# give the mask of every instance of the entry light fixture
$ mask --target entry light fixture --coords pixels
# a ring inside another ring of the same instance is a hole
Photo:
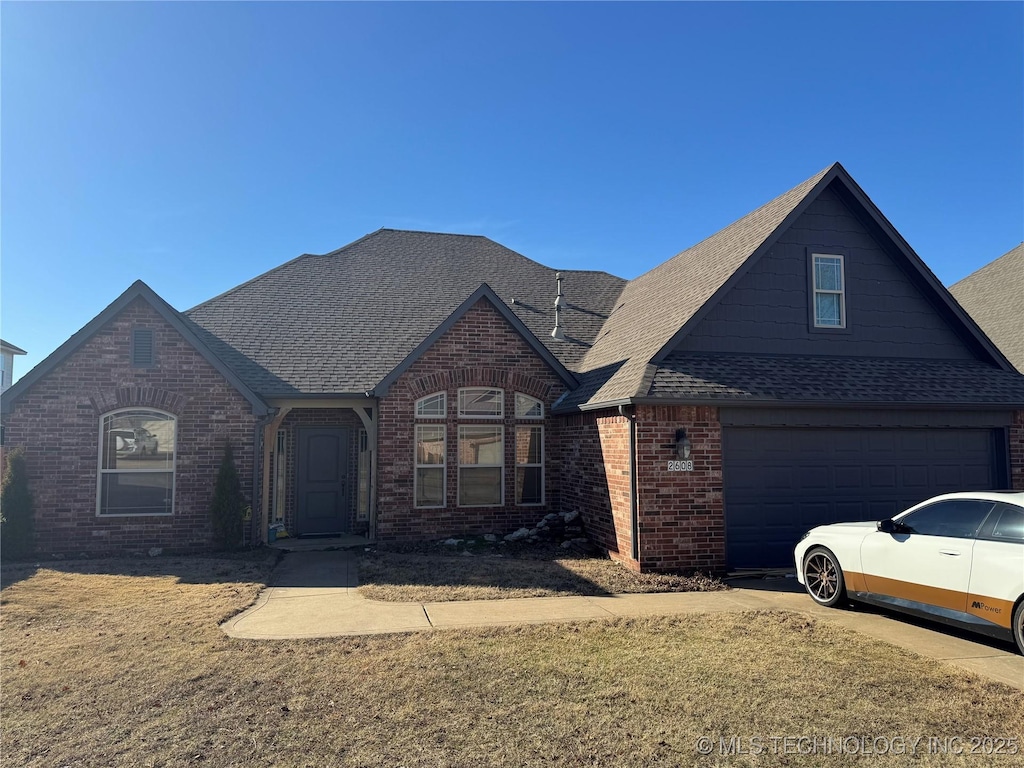
[[[675,434],[675,447],[677,455],[680,460],[686,460],[690,457],[692,445],[686,433],[686,429],[678,428]]]

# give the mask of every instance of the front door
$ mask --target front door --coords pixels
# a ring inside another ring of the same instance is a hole
[[[319,428],[302,428],[298,430],[296,531],[298,535],[322,535],[348,532],[350,520],[349,468],[348,455],[350,442],[348,429],[335,427]]]

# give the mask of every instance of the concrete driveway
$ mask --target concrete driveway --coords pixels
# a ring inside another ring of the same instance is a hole
[[[987,678],[1024,690],[1024,659],[1009,646],[872,609],[835,610],[817,606],[793,579],[751,579],[731,582],[734,587],[726,592],[637,594],[424,603],[395,603],[366,600],[356,590],[358,579],[356,554],[345,551],[289,552],[274,571],[272,584],[260,594],[253,606],[221,625],[230,637],[259,640],[278,640],[424,631],[442,629],[693,613],[737,612],[751,610],[791,610],[811,615],[935,659],[945,661]]]

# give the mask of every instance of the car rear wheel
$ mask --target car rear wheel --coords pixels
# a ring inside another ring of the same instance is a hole
[[[807,592],[817,604],[827,607],[834,607],[845,597],[845,583],[841,569],[834,555],[829,550],[822,548],[815,548],[809,552],[804,562],[804,579]]]
[[[1013,617],[1013,633],[1015,642],[1020,653],[1024,656],[1024,599],[1022,599],[1016,607]]]

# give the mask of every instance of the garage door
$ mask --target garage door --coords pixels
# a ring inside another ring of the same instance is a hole
[[[729,568],[792,567],[792,548],[805,532],[816,525],[834,522],[884,519],[932,495],[949,491],[990,489],[998,485],[993,429],[901,429],[749,428],[736,427],[724,429],[723,483]]]

